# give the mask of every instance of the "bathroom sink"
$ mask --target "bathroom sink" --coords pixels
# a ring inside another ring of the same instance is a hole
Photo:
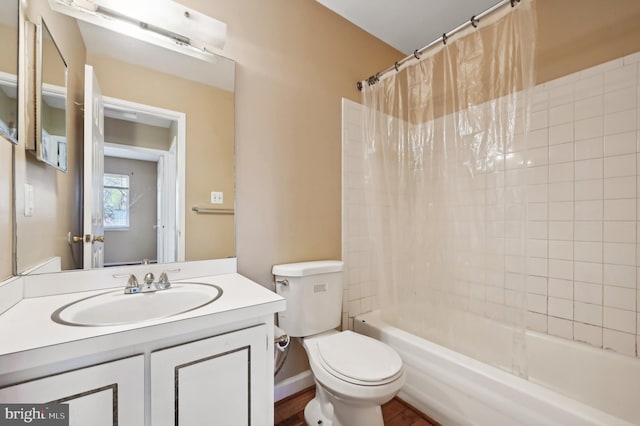
[[[56,310],[51,316],[52,320],[60,324],[76,326],[108,326],[128,324],[169,317],[200,308],[213,302],[222,296],[223,291],[220,287],[210,284],[190,282],[173,283],[171,288],[162,291],[146,292],[134,294],[124,294],[123,289],[114,290],[82,299],[66,305]]]

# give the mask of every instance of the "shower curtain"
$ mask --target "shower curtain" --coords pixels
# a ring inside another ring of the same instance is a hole
[[[376,260],[375,280],[378,284],[377,301],[384,319],[398,327],[480,360],[499,366],[521,376],[527,376],[524,351],[526,264],[526,140],[530,93],[534,83],[534,57],[536,38],[535,2],[524,0],[514,7],[506,7],[483,20],[478,27],[465,30],[413,64],[363,89],[365,178],[369,233]]]

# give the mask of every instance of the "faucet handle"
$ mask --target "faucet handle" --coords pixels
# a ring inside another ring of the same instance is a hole
[[[167,289],[171,287],[171,284],[166,273],[167,272],[162,272],[156,285],[157,289]]]
[[[136,277],[134,274],[130,274],[128,279],[127,284],[124,291],[126,295],[127,294],[135,293],[139,292],[140,288],[140,286]]]
[[[152,284],[155,278],[153,273],[151,272],[147,272],[149,273],[146,273],[143,280],[146,285],[148,286]]]

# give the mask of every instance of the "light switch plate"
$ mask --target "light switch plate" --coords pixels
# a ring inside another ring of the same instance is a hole
[[[211,192],[211,203],[214,204],[223,204],[223,192]]]

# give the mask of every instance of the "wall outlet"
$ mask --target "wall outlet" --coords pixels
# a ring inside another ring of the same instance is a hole
[[[214,204],[223,204],[223,192],[211,192],[211,203]]]

